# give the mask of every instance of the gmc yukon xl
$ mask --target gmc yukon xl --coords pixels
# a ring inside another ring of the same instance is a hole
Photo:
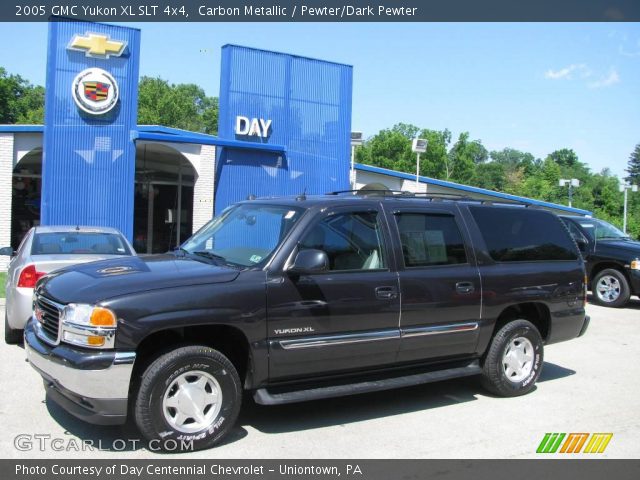
[[[147,440],[190,442],[190,448],[207,448],[220,442],[234,426],[243,395],[251,394],[257,403],[271,405],[358,394],[477,374],[486,388],[495,395],[514,396],[531,392],[543,366],[543,346],[579,337],[587,330],[585,272],[578,248],[560,219],[548,211],[520,206],[486,205],[476,201],[404,194],[344,194],[244,201],[225,210],[171,254],[122,258],[65,268],[39,280],[34,296],[34,314],[24,331],[28,361],[42,376],[48,396],[78,418],[97,424],[119,424],[131,417]]]

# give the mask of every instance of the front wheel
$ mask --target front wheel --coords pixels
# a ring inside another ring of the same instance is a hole
[[[543,361],[543,343],[540,333],[532,323],[526,320],[515,320],[504,325],[494,336],[484,361],[482,377],[483,386],[492,393],[501,396],[510,397],[524,395],[532,390],[541,372]]]
[[[242,398],[242,392],[240,378],[233,364],[220,351],[204,346],[184,346],[158,357],[144,372],[134,403],[134,415],[137,426],[149,442],[150,448],[168,451],[188,451],[210,448],[223,440],[233,427],[238,415]]]
[[[604,306],[617,308],[622,307],[629,301],[630,295],[630,290],[628,282],[625,276],[620,271],[613,269],[605,269],[597,275],[593,282],[593,292],[597,304]]]

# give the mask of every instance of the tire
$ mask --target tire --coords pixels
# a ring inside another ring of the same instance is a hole
[[[209,448],[221,442],[234,426],[240,409],[242,398],[241,381],[234,365],[221,352],[205,346],[184,346],[171,351],[161,356],[151,363],[143,374],[133,405],[135,422],[152,450],[179,451],[191,451]]]
[[[483,363],[482,384],[490,392],[498,396],[511,397],[527,394],[533,389],[542,369],[543,361],[543,343],[540,333],[534,325],[526,320],[519,319],[509,322],[498,331],[493,338]]]
[[[615,269],[605,269],[596,276],[592,284],[592,289],[594,302],[602,306],[617,308],[623,307],[628,303],[631,294],[629,284],[623,273]]]
[[[5,312],[5,331],[4,329],[5,343],[8,344],[13,345],[21,343],[23,340],[23,329],[15,329],[11,328],[8,322],[8,318]]]

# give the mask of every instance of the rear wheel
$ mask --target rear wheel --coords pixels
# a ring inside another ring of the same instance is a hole
[[[484,361],[482,379],[483,386],[492,393],[501,396],[509,397],[522,395],[532,391],[541,371],[543,362],[543,343],[540,333],[532,323],[526,320],[515,320],[504,325],[494,336]]]
[[[596,276],[593,283],[593,290],[595,302],[600,305],[617,308],[626,305],[630,297],[630,290],[628,282],[625,276],[620,271],[613,269],[605,269]]]
[[[21,342],[23,338],[23,330],[19,329],[15,329],[11,328],[8,322],[8,317],[5,311],[5,323],[4,321],[5,329],[4,333],[5,337],[5,342],[8,344],[17,344]]]
[[[156,359],[145,371],[135,399],[134,415],[137,426],[150,443],[150,448],[171,451],[188,451],[209,448],[222,441],[232,428],[238,415],[241,403],[242,395],[240,378],[233,364],[223,354],[209,347],[201,346],[187,346],[178,348]]]

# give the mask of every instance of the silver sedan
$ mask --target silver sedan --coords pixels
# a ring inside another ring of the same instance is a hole
[[[25,236],[16,252],[9,247],[0,249],[0,254],[13,256],[8,269],[6,288],[5,333],[5,343],[18,343],[22,338],[22,331],[27,321],[32,316],[32,298],[34,285],[41,277],[65,266],[121,256],[135,255],[135,251],[124,236],[117,229],[102,227],[50,226],[38,226],[32,228]]]

